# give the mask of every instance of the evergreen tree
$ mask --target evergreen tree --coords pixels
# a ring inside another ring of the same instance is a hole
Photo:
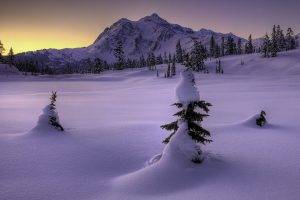
[[[163,63],[166,64],[168,63],[167,54],[168,53],[164,52]]]
[[[53,126],[55,128],[60,131],[64,131],[64,129],[60,123],[59,120],[56,109],[56,104],[57,92],[52,92],[50,99],[49,110],[50,111],[49,114],[49,124]]]
[[[296,48],[296,41],[293,30],[291,29],[293,28],[289,28],[287,29],[286,38],[286,50],[291,50]]]
[[[196,71],[204,70],[204,61],[206,58],[206,54],[205,49],[201,43],[197,41],[195,41],[194,44],[191,54],[191,58],[192,68],[195,72]]]
[[[125,61],[123,47],[122,41],[121,43],[120,39],[117,43],[117,44],[114,50],[114,54],[116,58],[117,62],[116,63],[116,68],[117,70],[121,70],[124,69]]]
[[[250,33],[248,40],[248,41],[245,46],[245,53],[248,54],[254,53],[254,48],[252,42],[252,36]]]
[[[3,54],[5,51],[5,49],[0,39],[0,63],[3,59]]]
[[[217,44],[216,43],[215,50],[215,58],[219,58],[221,55],[220,46]]]
[[[146,61],[143,55],[140,57],[139,63],[140,67],[145,67],[146,65]]]
[[[176,45],[176,59],[178,63],[182,63],[183,61],[183,50],[182,50],[180,41],[179,39]]]
[[[201,123],[204,119],[204,118],[208,117],[209,108],[211,104],[205,101],[199,99],[192,98],[187,101],[183,102],[179,100],[179,102],[172,104],[180,110],[173,115],[178,117],[178,119],[170,123],[161,126],[161,128],[172,132],[168,137],[163,140],[163,143],[167,144],[176,132],[180,126],[186,126],[186,132],[195,143],[205,144],[213,141],[209,139],[210,135],[210,132],[202,127]],[[189,88],[185,89],[190,89],[195,87],[195,82],[194,77],[190,69],[185,69],[183,77],[187,80],[182,80],[186,82],[184,85]],[[200,147],[199,147],[198,151],[198,155],[192,155],[194,156],[191,161],[196,163],[200,163],[203,161],[200,157],[202,153]]]
[[[266,32],[266,36],[265,34],[263,41],[263,44],[261,48],[261,52],[263,55],[263,57],[269,57],[271,43],[269,37],[267,33]]]
[[[242,54],[242,42],[240,38],[239,38],[237,42],[237,53],[238,55]]]
[[[276,30],[276,35],[278,47],[279,52],[280,51],[282,51],[286,49],[286,43],[285,38],[283,32],[283,31],[280,27],[280,25],[277,25]]]
[[[214,40],[214,35],[211,35],[210,42],[210,57],[215,57],[216,43],[215,38]]]
[[[225,40],[223,36],[221,39],[221,43],[220,52],[221,56],[224,56],[225,54]]]
[[[171,66],[169,61],[167,68],[166,76],[167,78],[171,77],[172,73],[171,75]]]
[[[225,54],[227,55],[231,55],[236,54],[236,45],[233,38],[230,36],[228,36],[226,44],[225,48],[226,46]]]
[[[262,110],[260,114],[259,118],[256,119],[256,125],[260,126],[261,127],[265,125],[267,121],[266,118],[266,112]]]
[[[13,65],[14,61],[14,53],[12,47],[11,47],[8,54],[8,59],[9,65]]]
[[[161,55],[161,53],[156,59],[156,64],[163,64],[163,59]]]
[[[171,71],[171,75],[174,76],[176,75],[176,65],[174,60],[172,63]]]
[[[271,44],[270,49],[271,55],[272,57],[276,57],[277,56],[278,48],[277,39],[276,30],[276,26],[274,25],[272,30],[271,39]]]

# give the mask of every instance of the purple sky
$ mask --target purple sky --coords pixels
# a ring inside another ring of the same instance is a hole
[[[150,14],[156,13],[170,22],[186,26],[196,30],[201,28],[205,28],[220,32],[232,32],[240,36],[247,37],[251,32],[255,38],[263,36],[266,31],[270,31],[273,24],[279,24],[286,28],[290,26],[294,29],[297,34],[300,30],[300,0],[233,0],[229,1],[221,0],[188,0],[184,1],[174,0],[156,0],[148,1],[144,0],[140,1],[134,0],[127,1],[113,0],[108,1],[94,0],[51,0],[46,1],[36,0],[16,1],[18,0],[7,0],[1,2],[0,11],[0,22],[1,28],[0,35],[0,39],[7,43],[7,45],[14,46],[22,44],[20,51],[28,46],[33,49],[44,45],[45,48],[54,47],[66,47],[85,46],[91,43],[105,27],[109,26],[118,19],[123,17],[135,20]]]

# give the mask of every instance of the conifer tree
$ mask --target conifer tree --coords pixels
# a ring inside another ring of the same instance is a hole
[[[117,70],[121,70],[124,69],[125,61],[123,47],[122,41],[121,43],[120,39],[117,43],[117,44],[114,50],[114,54],[116,58],[117,62],[116,63],[116,68]]]
[[[296,41],[293,30],[291,29],[293,28],[289,28],[287,29],[286,38],[286,50],[291,50],[296,48]]]
[[[248,40],[248,41],[245,46],[245,53],[248,54],[254,53],[254,48],[252,42],[252,36],[250,33]]]
[[[238,55],[242,54],[242,42],[240,37],[237,42],[237,53]]]
[[[215,57],[216,43],[215,38],[214,40],[214,36],[212,33],[210,40],[210,57]]]
[[[188,100],[183,102],[179,98],[179,102],[172,104],[180,110],[173,115],[179,118],[178,119],[170,123],[161,126],[161,128],[166,130],[171,131],[171,134],[166,138],[162,142],[166,144],[169,143],[171,139],[179,128],[181,125],[186,127],[184,134],[188,134],[192,140],[196,143],[205,144],[211,142],[210,136],[210,132],[202,127],[201,123],[204,119],[204,118],[208,117],[209,108],[211,104],[198,98],[191,98]],[[190,90],[194,90],[191,88],[195,88],[195,82],[194,77],[191,70],[189,68],[183,71],[184,83],[185,89]],[[190,160],[195,163],[200,163],[204,160],[201,157],[202,152],[199,146],[197,150],[197,155],[191,155],[194,157]]]
[[[8,54],[8,59],[9,65],[13,65],[14,61],[14,53],[12,47],[11,47]]]
[[[180,41],[179,39],[176,45],[176,60],[178,63],[182,63],[183,61],[183,53]]]
[[[265,37],[264,35],[263,43],[261,48],[261,52],[263,55],[263,57],[269,57],[270,49],[271,42],[270,41],[268,34],[266,33]]]
[[[167,68],[166,76],[167,78],[171,77],[171,66],[169,61]]]
[[[3,54],[5,51],[5,49],[0,39],[0,63],[3,59]]]
[[[196,41],[195,40],[194,45],[191,54],[191,59],[193,70],[196,71],[204,70],[204,61],[206,58],[206,54],[205,50],[203,46],[200,42]]]
[[[220,52],[221,56],[224,56],[225,54],[225,41],[223,36],[221,39],[221,43]]]
[[[283,31],[280,27],[280,25],[277,25],[276,30],[276,35],[278,47],[279,52],[280,51],[282,51],[286,49],[286,43],[285,38],[283,32]]]
[[[228,36],[226,44],[226,49],[225,51],[226,55],[231,55],[236,54],[236,45],[233,38],[230,36]]]
[[[271,55],[272,57],[276,57],[277,56],[278,48],[277,39],[276,30],[276,26],[274,25],[272,30],[271,39],[271,44],[270,49]]]
[[[262,110],[260,114],[259,118],[256,119],[256,125],[260,126],[261,127],[265,125],[267,121],[266,118],[266,112]]]
[[[171,75],[174,76],[176,75],[176,65],[174,60],[172,63],[171,71]]]
[[[215,58],[219,58],[221,55],[220,46],[217,44],[216,43],[215,50]]]
[[[55,91],[56,92],[52,92],[50,99],[49,110],[49,124],[55,128],[60,131],[64,131],[64,129],[60,123],[59,120],[56,109],[56,104],[57,92]]]

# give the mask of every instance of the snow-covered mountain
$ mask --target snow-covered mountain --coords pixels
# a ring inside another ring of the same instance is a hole
[[[180,40],[183,48],[189,50],[192,46],[195,40],[201,41],[204,44],[208,46],[211,35],[214,35],[217,42],[221,43],[221,38],[231,36],[232,36],[236,42],[240,37],[237,36],[231,33],[224,34],[205,29],[201,29],[197,31],[176,24],[172,24],[163,19],[156,14],[144,17],[137,21],[132,21],[128,19],[122,18],[106,29],[98,36],[94,43],[87,47],[82,48],[66,49],[59,50],[55,49],[48,49],[20,54],[20,56],[33,57],[40,57],[51,66],[58,67],[70,63],[88,58],[99,58],[111,63],[114,62],[115,58],[113,52],[114,49],[118,40],[122,41],[124,48],[124,52],[127,58],[138,58],[143,55],[146,57],[151,51],[156,55],[167,53],[174,53],[177,41]],[[242,37],[242,42],[247,42]]]

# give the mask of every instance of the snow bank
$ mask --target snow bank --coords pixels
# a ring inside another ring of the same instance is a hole
[[[191,70],[185,70],[181,72],[181,78],[179,83],[175,90],[176,97],[179,103],[185,104],[186,105],[190,102],[199,100],[199,93],[196,87],[195,86],[195,79],[193,74]]]
[[[42,113],[39,117],[37,124],[30,132],[30,133],[42,135],[47,134],[53,134],[54,132],[60,134],[62,134],[62,132],[57,130],[54,126],[50,125],[49,120],[49,116],[52,116],[56,118],[58,123],[59,121],[59,117],[57,112],[56,109],[51,109],[51,105],[47,105],[42,111]]]

